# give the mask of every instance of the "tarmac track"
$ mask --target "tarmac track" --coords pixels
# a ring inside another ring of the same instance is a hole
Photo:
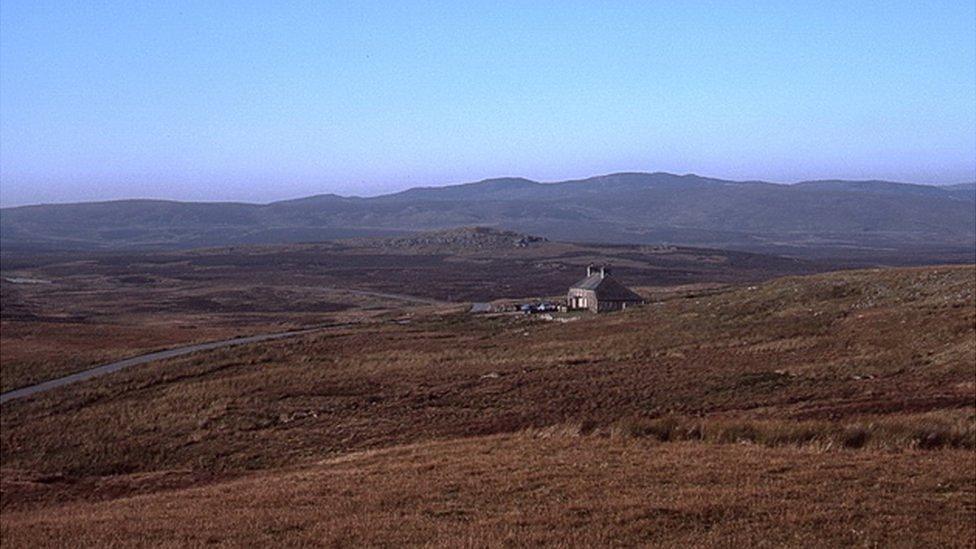
[[[296,336],[346,324],[330,324],[299,330],[250,336],[190,345],[145,354],[101,365],[66,376],[5,392],[0,394],[0,404],[16,399],[28,397],[32,395],[118,371],[130,367],[198,352]],[[352,294],[398,300],[430,305],[442,305],[446,302],[409,295],[337,288],[322,288],[327,290]]]
[[[32,395],[118,371],[127,368],[152,362],[181,356],[197,352],[284,338],[302,335],[332,327],[339,326],[339,323],[292,331],[257,335],[190,345],[145,354],[105,364],[69,375],[13,390],[0,394],[0,405],[14,399],[28,397]]]

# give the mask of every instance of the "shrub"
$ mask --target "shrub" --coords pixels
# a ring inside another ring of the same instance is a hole
[[[846,448],[856,449],[864,447],[870,438],[871,434],[869,428],[859,425],[846,426],[841,433],[841,445]]]

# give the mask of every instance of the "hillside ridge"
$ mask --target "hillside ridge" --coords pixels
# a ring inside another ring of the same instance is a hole
[[[309,242],[354,237],[399,236],[415,232],[485,225],[562,241],[650,244],[675,244],[804,256],[823,253],[870,254],[885,250],[960,250],[968,259],[976,245],[976,193],[965,187],[939,187],[880,181],[807,181],[790,185],[757,181],[732,181],[685,174],[623,172],[584,179],[542,183],[523,178],[506,177],[441,187],[418,187],[377,197],[349,197],[327,194],[262,204],[141,200],[29,206],[0,209],[0,240],[8,250],[79,249],[170,249],[223,245]]]

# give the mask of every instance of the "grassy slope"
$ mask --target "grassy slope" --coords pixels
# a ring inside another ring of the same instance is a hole
[[[780,280],[703,297],[672,300],[638,310],[563,324],[460,316],[346,329],[296,340],[222,351],[136,370],[5,407],[2,422],[4,481],[4,537],[21,543],[31,536],[81,536],[94,544],[120,532],[124,541],[140,540],[146,519],[161,524],[155,533],[172,542],[202,540],[235,541],[235,534],[282,536],[296,541],[328,532],[339,541],[416,542],[431,536],[445,542],[552,536],[564,530],[582,542],[635,541],[665,530],[671,543],[807,543],[889,542],[893,531],[910,532],[931,544],[973,539],[972,450],[913,451],[926,437],[911,435],[887,450],[883,439],[858,451],[823,451],[825,446],[775,447],[679,443],[655,446],[641,429],[609,427],[644,423],[662,415],[708,422],[867,423],[946,418],[972,426],[976,370],[976,284],[974,267],[936,268],[848,272]],[[249,478],[196,491],[95,504],[83,502],[228,476]],[[340,458],[350,452],[422,443],[420,464],[411,472],[400,458]],[[542,441],[529,435],[496,436],[557,425],[596,435]],[[217,509],[215,522],[191,530],[185,527],[193,509]],[[143,503],[151,510],[116,531],[114,518]],[[304,476],[315,481],[295,492],[278,488]],[[486,462],[461,457],[482,451],[498,454]],[[639,441],[598,434],[636,431]],[[633,462],[617,463],[630,448],[639,448]],[[276,467],[312,467],[296,473],[274,473]],[[451,511],[451,497],[461,501],[461,514]],[[459,480],[480,474],[476,486]],[[326,518],[314,509],[337,510]],[[474,436],[455,443],[432,443]]]
[[[893,412],[916,413],[973,406],[976,353],[973,267],[847,272],[803,278],[788,278],[705,297],[673,300],[632,311],[562,324],[519,318],[484,319],[463,315],[422,319],[410,324],[371,324],[244,348],[228,349],[133,370],[4,407],[2,463],[9,467],[84,475],[192,467],[224,471],[286,465],[308,458],[425,439],[506,432],[573,421],[604,425],[628,418],[650,418],[664,414],[809,419],[840,419]]]
[[[886,453],[864,451],[824,453],[792,448],[772,449],[740,445],[654,444],[641,440],[573,436],[563,433],[534,432],[425,444],[347,456],[297,470],[273,473],[207,487],[125,498],[102,504],[70,504],[47,513],[11,512],[4,515],[4,546],[137,544],[178,546],[210,544],[251,545],[405,545],[484,546],[554,544],[592,546],[653,544],[671,546],[816,546],[879,545],[966,546],[975,534],[971,514],[974,504],[971,453],[963,451]]]

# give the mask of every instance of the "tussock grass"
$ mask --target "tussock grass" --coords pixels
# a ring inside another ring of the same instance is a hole
[[[642,444],[660,440],[716,442],[726,449],[742,442],[754,450],[793,446],[830,449],[881,448],[945,449],[926,453],[939,460],[954,448],[973,449],[972,414],[953,411],[973,409],[976,368],[976,270],[971,266],[851,272],[787,280],[671,301],[559,325],[524,316],[485,318],[472,315],[415,315],[409,323],[363,323],[305,336],[182,357],[122,372],[4,406],[0,422],[0,464],[8,468],[76,478],[185,469],[204,475],[243,474],[391,446],[568,425],[581,432],[641,438]],[[3,503],[21,501],[22,495],[7,492]]]
[[[554,427],[545,439],[521,433],[415,444],[350,454],[302,467],[259,472],[224,482],[97,502],[73,502],[38,509],[6,510],[0,517],[0,543],[4,547],[202,547],[279,546],[296,547],[774,547],[971,547],[974,534],[972,454],[966,451],[912,452],[820,452],[788,447],[770,448],[749,444],[704,445],[690,442],[659,444],[650,440],[587,436]]]
[[[629,418],[620,420],[604,429],[587,426],[579,427],[582,434],[597,433],[622,438],[650,438],[661,442],[682,441],[698,441],[721,444],[734,443],[750,443],[769,447],[788,446],[810,446],[822,449],[914,449],[933,450],[946,448],[976,450],[976,415],[973,411],[963,412],[943,412],[913,415],[886,416],[855,421],[837,422],[822,420],[779,420],[740,418],[691,418],[671,415],[652,419]]]
[[[409,323],[369,323],[283,340],[172,359],[5,405],[0,420],[0,543],[1,547],[76,546],[312,546],[776,546],[971,546],[973,537],[976,345],[973,267],[852,272],[778,281],[557,325],[519,316],[486,320],[470,315],[414,316]]]

